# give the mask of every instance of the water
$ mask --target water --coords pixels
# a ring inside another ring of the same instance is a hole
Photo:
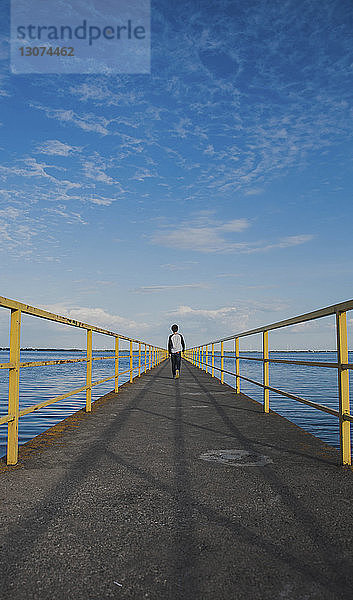
[[[270,364],[270,385],[338,410],[337,383],[337,369],[279,364]],[[85,385],[86,363],[74,363],[63,365],[25,368],[21,369],[20,384],[20,409],[24,408],[65,393],[71,390]],[[336,448],[339,448],[338,419],[330,415],[270,392],[270,408]],[[85,391],[21,418],[19,425],[19,443],[22,444],[85,406]],[[57,352],[21,351],[21,362],[75,358],[85,358],[85,352]],[[319,352],[281,353],[270,353],[270,358],[330,362],[336,362],[336,352]],[[244,359],[240,363],[240,374],[258,381],[262,382],[262,363]],[[114,375],[114,361],[113,356],[107,360],[93,362],[93,381]],[[0,415],[7,414],[8,370],[0,370]],[[241,391],[258,401],[262,402],[263,389],[242,379]],[[92,391],[92,401],[113,389],[114,384],[112,380],[104,384],[94,387]],[[6,453],[6,441],[7,425],[0,425],[0,457]],[[225,357],[224,369],[235,372],[234,358]],[[129,359],[121,358],[119,362],[120,372],[129,369]],[[0,350],[0,362],[8,362],[8,352]],[[225,374],[225,382],[234,387],[234,376]],[[130,378],[127,373],[119,378],[119,386]],[[261,358],[261,353],[249,352],[242,355]],[[215,366],[220,366],[220,356],[215,355]],[[93,356],[107,356],[107,353],[95,352]],[[353,380],[349,388],[353,396]],[[353,362],[353,353],[350,353],[349,361]],[[134,366],[138,363],[135,357]],[[142,361],[144,367],[144,355]]]
[[[20,377],[20,410],[86,385],[86,362],[50,366],[21,368]],[[85,391],[20,418],[19,423],[19,442],[21,445],[85,406]],[[21,351],[21,362],[29,362],[46,360],[86,358],[86,352],[73,352]],[[92,376],[92,382],[114,375],[114,359],[112,354],[110,359],[99,361],[93,361]],[[0,416],[7,414],[8,392],[8,369],[0,370]],[[97,386],[92,389],[92,401],[114,389],[114,379]],[[0,456],[6,455],[6,447],[7,425],[0,425]],[[126,371],[129,367],[129,358],[119,358],[119,372]],[[6,351],[0,351],[0,362],[8,362],[10,354]],[[129,374],[119,375],[119,387],[129,379]],[[110,356],[106,352],[94,352],[94,356]],[[136,356],[134,362],[134,367],[138,365]],[[144,352],[142,358],[142,364],[144,368]],[[127,350],[120,353],[126,356]]]
[[[270,386],[296,395],[334,409],[338,411],[338,392],[337,369],[330,368],[270,363]],[[307,431],[318,437],[332,446],[339,448],[339,435],[338,418],[277,394],[270,392],[270,408]],[[270,358],[276,359],[330,362],[337,362],[337,352],[270,352]],[[243,359],[240,362],[240,374],[262,383],[262,362]],[[241,391],[259,402],[263,403],[263,389],[241,379]],[[225,357],[224,364],[224,369],[235,372],[234,358]],[[225,375],[224,381],[235,388],[235,376]],[[242,356],[261,358],[262,354],[258,352],[243,352]],[[350,401],[353,402],[353,390],[352,371],[350,371]],[[215,359],[215,365],[220,367],[220,358],[218,355]],[[349,362],[353,363],[353,352],[349,352]]]

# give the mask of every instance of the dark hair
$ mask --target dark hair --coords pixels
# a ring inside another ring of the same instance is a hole
[[[175,324],[171,326],[171,329],[174,333],[178,331],[178,325]]]

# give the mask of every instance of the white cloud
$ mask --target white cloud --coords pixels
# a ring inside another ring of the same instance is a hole
[[[244,248],[243,253],[250,253],[263,252],[274,249],[279,248],[287,248],[303,244],[308,242],[314,239],[314,235],[310,234],[302,234],[304,235],[288,236],[279,240],[278,242],[265,244],[260,243],[257,247],[255,244],[253,248],[249,243],[249,248]]]
[[[102,206],[107,206],[111,205],[114,201],[114,199],[102,198],[88,198],[88,201],[94,204]]]
[[[181,305],[175,310],[168,313],[168,318],[176,321],[181,327],[186,332],[191,336],[199,343],[221,338],[252,329],[270,322],[278,321],[278,313],[282,313],[288,309],[288,303],[282,300],[274,299],[262,302],[255,301],[251,300],[239,300],[230,306],[221,306],[214,308],[200,308],[187,305]]]
[[[43,111],[48,118],[52,118],[67,124],[72,124],[86,131],[98,133],[105,136],[111,133],[108,128],[110,121],[104,117],[90,113],[85,113],[80,115],[69,109],[68,110],[62,109],[54,109],[37,104],[31,104],[31,107]]]
[[[203,252],[222,252],[235,249],[242,246],[242,244],[232,242],[225,238],[224,234],[231,233],[238,233],[243,231],[249,226],[249,222],[245,219],[237,219],[221,223],[206,216],[202,215],[192,221],[172,228],[166,231],[162,230],[158,231],[152,238],[153,243],[183,250],[191,250]]]
[[[206,289],[210,287],[209,284],[201,283],[192,283],[193,284],[158,285],[142,286],[133,290],[136,293],[143,293],[162,292],[170,290],[185,289]]]
[[[6,209],[0,209],[0,250],[4,251],[9,256],[26,259],[32,255],[34,247],[33,245],[35,237],[43,233],[43,226],[40,221],[31,219],[25,207],[19,209],[9,205]]]
[[[100,327],[125,335],[130,334],[131,336],[133,331],[137,333],[140,329],[145,329],[149,326],[145,323],[138,323],[137,321],[123,317],[119,315],[109,313],[104,309],[100,307],[80,307],[70,306],[64,303],[56,303],[58,304],[44,305],[40,307],[46,310],[69,318],[83,322],[89,325],[94,325]]]
[[[190,269],[193,265],[195,265],[199,264],[198,261],[185,261],[187,262],[177,263],[179,264],[171,263],[162,264],[160,268],[170,271],[177,271]]]
[[[67,210],[66,206],[60,206],[53,208],[46,208],[45,210],[47,213],[56,215],[64,218],[68,224],[72,224],[77,222],[83,225],[87,225],[88,224],[84,219],[81,214],[76,212]]]
[[[254,242],[235,241],[233,234],[237,234],[241,233],[250,226],[250,222],[246,219],[236,219],[224,222],[220,222],[206,215],[202,215],[195,219],[167,229],[165,228],[161,229],[154,234],[152,238],[152,243],[182,250],[191,250],[206,253],[225,253],[230,252],[246,254],[262,252],[277,248],[287,248],[309,242],[314,236],[310,234],[305,234],[285,237],[271,243],[262,240]]]
[[[83,161],[82,164],[85,176],[90,179],[95,180],[93,181],[104,183],[110,185],[114,184],[115,180],[105,172],[109,165],[107,163],[103,158],[97,155],[91,158],[93,159]]]
[[[129,90],[125,87],[120,85],[124,83],[120,79],[119,84],[119,88],[114,90],[110,90],[106,82],[100,78],[96,78],[96,80],[92,79],[89,83],[85,83],[70,88],[69,91],[72,95],[78,96],[80,101],[85,102],[93,102],[99,106],[126,106],[136,105],[139,101],[144,102],[143,97],[143,93],[135,90]]]
[[[58,140],[47,140],[37,146],[36,151],[40,153],[51,155],[64,156],[68,156],[76,152],[80,152],[81,148],[77,146],[72,146],[68,144],[61,142]]]
[[[29,178],[36,177],[46,180],[52,184],[54,184],[60,188],[64,188],[68,189],[81,187],[79,183],[66,180],[61,180],[45,171],[50,168],[55,170],[62,171],[64,168],[54,164],[47,164],[42,162],[38,162],[36,158],[31,157],[27,157],[19,160],[17,165],[9,166],[0,165],[0,175],[4,180],[11,176],[17,176]]]

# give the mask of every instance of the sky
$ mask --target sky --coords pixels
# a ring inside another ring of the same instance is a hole
[[[164,346],[171,323],[178,323],[189,347],[352,298],[353,70],[353,4],[351,0],[223,0],[153,1],[151,5],[151,74],[13,74],[9,63],[10,1],[0,0],[0,295]],[[271,335],[274,349],[335,348],[334,323],[329,319]],[[83,347],[82,332],[26,317],[21,344],[28,346]],[[0,309],[0,346],[8,346],[8,310]],[[243,349],[257,349],[258,338],[243,341]],[[97,347],[110,347],[111,340],[95,339]]]

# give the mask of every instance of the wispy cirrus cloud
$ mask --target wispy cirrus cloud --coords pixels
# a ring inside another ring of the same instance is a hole
[[[68,189],[81,187],[79,183],[64,179],[60,179],[47,172],[48,169],[53,169],[60,172],[64,170],[64,167],[54,164],[49,164],[37,161],[37,159],[33,157],[27,157],[22,159],[18,159],[15,163],[10,166],[6,165],[0,165],[0,178],[6,180],[12,176],[30,178],[39,178],[45,180],[49,183],[62,188]]]
[[[116,200],[112,198],[107,198],[103,197],[97,198],[91,197],[87,199],[88,201],[89,202],[98,206],[109,206]]]
[[[36,146],[36,152],[49,155],[62,156],[66,157],[71,155],[82,150],[82,148],[65,143],[58,140],[48,140]]]
[[[169,271],[178,271],[187,270],[191,268],[195,265],[199,264],[198,261],[186,261],[177,264],[175,263],[169,263],[163,264],[162,263],[161,268]]]
[[[97,153],[95,153],[87,159],[82,160],[82,166],[84,175],[89,179],[102,183],[106,184],[111,185],[115,183],[119,183],[112,176],[107,173],[107,169],[111,168],[111,162]]]
[[[38,104],[31,104],[31,107],[44,112],[48,118],[57,120],[68,125],[74,125],[86,131],[100,134],[104,136],[108,135],[111,133],[108,128],[111,120],[93,113],[87,113],[79,114],[70,109],[56,109]]]
[[[176,284],[158,285],[142,286],[131,291],[135,293],[155,293],[168,291],[172,290],[195,289],[206,289],[210,287],[210,284],[204,283],[191,283],[189,284]]]

